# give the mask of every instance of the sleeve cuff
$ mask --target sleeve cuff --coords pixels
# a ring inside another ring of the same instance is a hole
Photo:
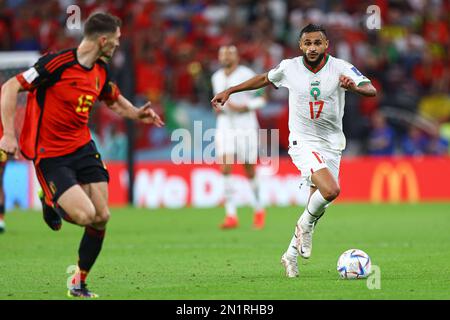
[[[359,82],[357,86],[359,87],[360,86],[367,83],[371,83],[371,81],[369,80],[364,80],[360,82]]]
[[[32,89],[33,88],[31,84],[27,82],[22,74],[18,74],[17,76],[16,74],[16,78],[19,82],[23,88],[24,89],[28,91]]]

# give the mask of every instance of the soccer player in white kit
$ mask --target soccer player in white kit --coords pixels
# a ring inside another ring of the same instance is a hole
[[[231,94],[246,90],[252,90],[272,84],[277,88],[282,86],[289,89],[289,153],[293,162],[299,170],[304,182],[310,185],[310,195],[306,208],[297,223],[294,234],[286,252],[282,255],[281,262],[285,268],[287,277],[297,277],[299,273],[297,262],[298,254],[307,259],[311,256],[312,244],[312,236],[315,225],[331,202],[339,196],[340,190],[338,181],[341,156],[346,143],[342,128],[342,119],[344,111],[345,97],[346,90],[365,96],[371,97],[376,95],[376,90],[367,78],[360,73],[354,66],[344,60],[338,59],[326,53],[329,43],[324,29],[320,26],[310,24],[301,30],[299,41],[299,47],[304,56],[283,60],[278,66],[266,73],[258,75],[247,81],[226,90],[216,95],[211,102],[215,108],[220,108],[228,99]]]
[[[255,171],[258,155],[258,130],[259,126],[255,111],[265,105],[265,99],[260,91],[248,91],[233,95],[218,113],[215,139],[216,153],[220,163],[224,181],[225,208],[226,216],[221,228],[226,229],[236,228],[238,224],[236,205],[234,199],[234,191],[231,173],[233,164],[237,162],[243,164],[253,192],[254,226],[257,230],[263,228],[265,219],[265,211],[259,198],[258,180]],[[212,77],[212,83],[214,95],[255,76],[254,72],[249,68],[239,64],[239,56],[236,46],[222,46],[219,50],[219,58],[222,68],[215,72]]]

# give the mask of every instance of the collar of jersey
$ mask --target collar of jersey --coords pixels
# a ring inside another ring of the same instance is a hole
[[[325,66],[329,59],[329,54],[325,54],[324,58],[320,64],[315,68],[310,67],[309,65],[305,63],[305,59],[303,56],[302,59],[303,65],[310,71],[314,73],[316,73],[318,72]]]

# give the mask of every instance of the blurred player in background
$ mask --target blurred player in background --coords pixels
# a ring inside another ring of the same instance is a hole
[[[231,175],[232,167],[236,162],[244,164],[244,168],[251,185],[253,193],[254,225],[257,230],[263,228],[265,220],[265,211],[259,198],[259,187],[255,167],[258,156],[258,130],[259,126],[255,111],[265,105],[266,101],[263,95],[263,91],[251,92],[238,93],[230,99],[218,113],[215,141],[216,145],[216,153],[220,163],[224,180],[225,210],[226,216],[221,228],[225,229],[236,228],[238,224],[237,210],[235,205],[233,183]],[[219,50],[219,61],[222,67],[212,75],[212,83],[214,95],[253,77],[255,73],[247,67],[239,64],[239,56],[236,46],[222,46]]]
[[[88,125],[89,115],[96,99],[104,100],[112,110],[124,117],[160,126],[164,125],[159,117],[150,107],[150,101],[141,108],[137,108],[121,94],[119,90],[109,77],[109,70],[106,62],[110,60],[119,44],[121,22],[119,18],[106,13],[97,13],[88,18],[84,27],[84,37],[78,48],[69,49],[55,54],[48,54],[40,58],[34,67],[8,80],[2,88],[1,111],[4,134],[0,141],[0,149],[17,157],[19,149],[14,132],[14,120],[18,93],[23,90],[29,91],[25,120],[20,139],[20,150],[26,158],[33,160],[39,182],[43,191],[42,201],[45,221],[51,229],[57,231],[61,226],[61,216],[66,220],[86,228],[79,247],[78,268],[68,292],[68,296],[93,298],[98,296],[87,289],[86,278],[101,250],[106,228],[110,215],[108,207],[108,189],[109,175],[91,137]]]
[[[289,153],[293,162],[301,173],[302,177],[310,187],[310,196],[306,208],[297,223],[294,235],[287,250],[283,255],[281,261],[285,268],[287,277],[295,277],[299,275],[297,260],[298,253],[305,259],[310,258],[312,247],[312,235],[316,224],[332,201],[336,199],[340,192],[338,179],[341,156],[346,144],[346,140],[342,130],[342,119],[344,111],[346,89],[364,96],[376,96],[376,90],[368,79],[364,76],[351,64],[343,60],[335,58],[326,53],[329,44],[325,30],[320,26],[310,24],[301,30],[299,41],[299,47],[302,52],[303,56],[283,60],[278,66],[266,73],[258,75],[247,81],[230,88],[216,95],[212,100],[213,107],[218,108],[226,102],[231,94],[247,90],[254,90],[271,84],[278,88],[282,86],[289,89]]]

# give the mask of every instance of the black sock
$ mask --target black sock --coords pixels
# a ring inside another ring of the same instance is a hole
[[[98,230],[90,226],[86,226],[84,234],[82,239],[80,243],[79,252],[79,260],[78,265],[80,270],[84,272],[88,273],[95,262],[101,250],[105,233],[105,230]]]

